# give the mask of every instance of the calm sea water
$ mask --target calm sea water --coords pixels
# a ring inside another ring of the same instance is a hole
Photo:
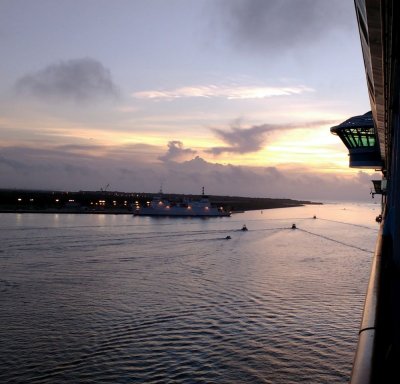
[[[322,383],[345,383],[349,379],[378,227],[374,219],[379,213],[379,205],[328,204],[328,205],[248,212],[227,218],[198,219],[178,218],[154,218],[108,215],[0,214],[0,383]],[[250,229],[246,232],[239,231],[244,223]],[[289,229],[294,222],[298,229]]]

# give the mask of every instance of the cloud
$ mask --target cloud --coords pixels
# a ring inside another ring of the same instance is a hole
[[[324,120],[318,121],[306,122],[298,124],[287,124],[283,125],[275,124],[268,124],[256,125],[249,128],[242,128],[240,125],[240,120],[236,120],[230,128],[230,131],[216,128],[211,128],[215,135],[228,145],[226,146],[212,147],[204,152],[216,155],[219,155],[223,153],[237,153],[242,154],[256,152],[262,149],[266,143],[270,134],[278,131],[280,132],[288,130],[301,129],[311,129],[315,127],[319,127],[323,125],[332,124],[331,120],[323,121]]]
[[[226,86],[209,85],[205,86],[192,86],[182,87],[170,90],[152,90],[133,93],[132,96],[136,98],[145,99],[152,99],[159,100],[163,99],[170,100],[182,98],[190,98],[194,97],[209,98],[219,97],[231,100],[240,99],[259,99],[277,96],[287,96],[300,94],[306,92],[310,92],[314,90],[310,88],[302,85],[279,87],[277,86]]]
[[[321,174],[298,168],[294,170],[286,169],[282,171],[275,167],[252,167],[216,164],[208,162],[198,156],[193,159],[182,163],[168,163],[164,169],[164,191],[179,192],[177,188],[194,193],[200,190],[201,186],[205,186],[209,194],[281,198],[325,200],[333,201],[344,200],[370,200],[371,175],[362,171],[350,176]],[[375,178],[380,178],[378,174]]]
[[[18,160],[19,159],[8,158],[4,156],[0,155],[0,167],[6,167],[12,170],[19,171],[22,175],[23,173],[28,174],[30,169],[30,168],[29,164],[27,164]]]
[[[349,176],[339,175],[325,175],[302,168],[280,170],[274,167],[253,167],[226,165],[208,162],[198,156],[190,160],[181,162],[170,161],[156,162],[154,156],[152,163],[142,161],[141,157],[128,151],[123,146],[119,152],[117,147],[101,156],[84,153],[73,148],[67,149],[44,149],[21,147],[0,148],[0,170],[3,188],[49,189],[62,190],[99,190],[101,186],[110,184],[111,190],[131,192],[157,192],[162,181],[164,191],[174,193],[200,193],[202,185],[206,187],[207,193],[215,195],[221,195],[303,199],[308,200],[361,200],[370,201],[371,178],[381,178],[377,175],[371,176],[364,172],[359,172]]]
[[[237,153],[245,154],[243,153],[255,152],[261,149],[266,140],[267,133],[274,131],[280,128],[279,126],[264,124],[265,125],[255,126],[246,129],[239,127],[232,126],[230,131],[225,131],[221,129],[214,128],[213,130],[216,135],[230,146],[214,147],[206,152],[217,155],[224,152]]]
[[[355,27],[355,15],[349,11],[350,7],[346,0],[333,2],[317,0],[253,0],[249,1],[233,0],[226,0],[219,3],[219,18],[218,23],[224,25],[230,39],[236,47],[247,49],[267,49],[283,51],[291,49],[300,45],[304,47],[325,37],[333,30],[342,30],[346,32],[351,28]]]
[[[89,58],[83,58],[74,60],[62,61],[50,65],[45,68],[34,73],[28,74],[17,80],[15,87],[19,94],[24,94],[33,96],[39,99],[48,101],[54,99],[58,101],[62,100],[80,102],[90,102],[102,99],[115,99],[118,95],[118,90],[112,79],[110,71],[103,66],[99,61]]]
[[[179,141],[169,141],[168,145],[168,149],[167,153],[161,156],[159,156],[159,160],[161,160],[165,162],[170,161],[177,161],[185,159],[187,159],[188,156],[193,157],[193,156],[197,152],[189,148],[183,148],[183,143]]]

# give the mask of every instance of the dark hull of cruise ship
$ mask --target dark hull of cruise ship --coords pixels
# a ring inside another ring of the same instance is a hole
[[[379,191],[382,197],[382,213],[377,218],[381,226],[377,241],[359,334],[359,340],[354,362],[351,380],[351,384],[386,383],[399,383],[398,364],[400,360],[400,200],[400,106],[399,98],[400,92],[400,22],[400,3],[394,0],[354,0],[364,60],[365,70],[374,125],[374,129],[381,166],[376,168],[382,172],[382,183],[386,187]]]

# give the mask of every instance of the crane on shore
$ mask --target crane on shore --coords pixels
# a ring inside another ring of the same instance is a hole
[[[107,190],[110,186],[109,182],[104,188],[102,186],[100,189],[101,192],[106,192]]]

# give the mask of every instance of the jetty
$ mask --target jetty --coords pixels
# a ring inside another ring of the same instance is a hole
[[[12,189],[0,189],[0,212],[37,213],[66,213],[89,214],[133,214],[134,209],[131,207],[140,206],[145,206],[154,199],[157,194],[153,193],[138,192],[100,191],[59,191]],[[207,195],[212,206],[221,207],[225,210],[234,213],[243,212],[249,210],[254,210],[296,207],[311,204],[321,204],[323,203],[302,200],[225,196]],[[201,198],[201,195],[167,194],[164,193],[164,197],[170,201],[181,201],[185,199],[194,200]]]

